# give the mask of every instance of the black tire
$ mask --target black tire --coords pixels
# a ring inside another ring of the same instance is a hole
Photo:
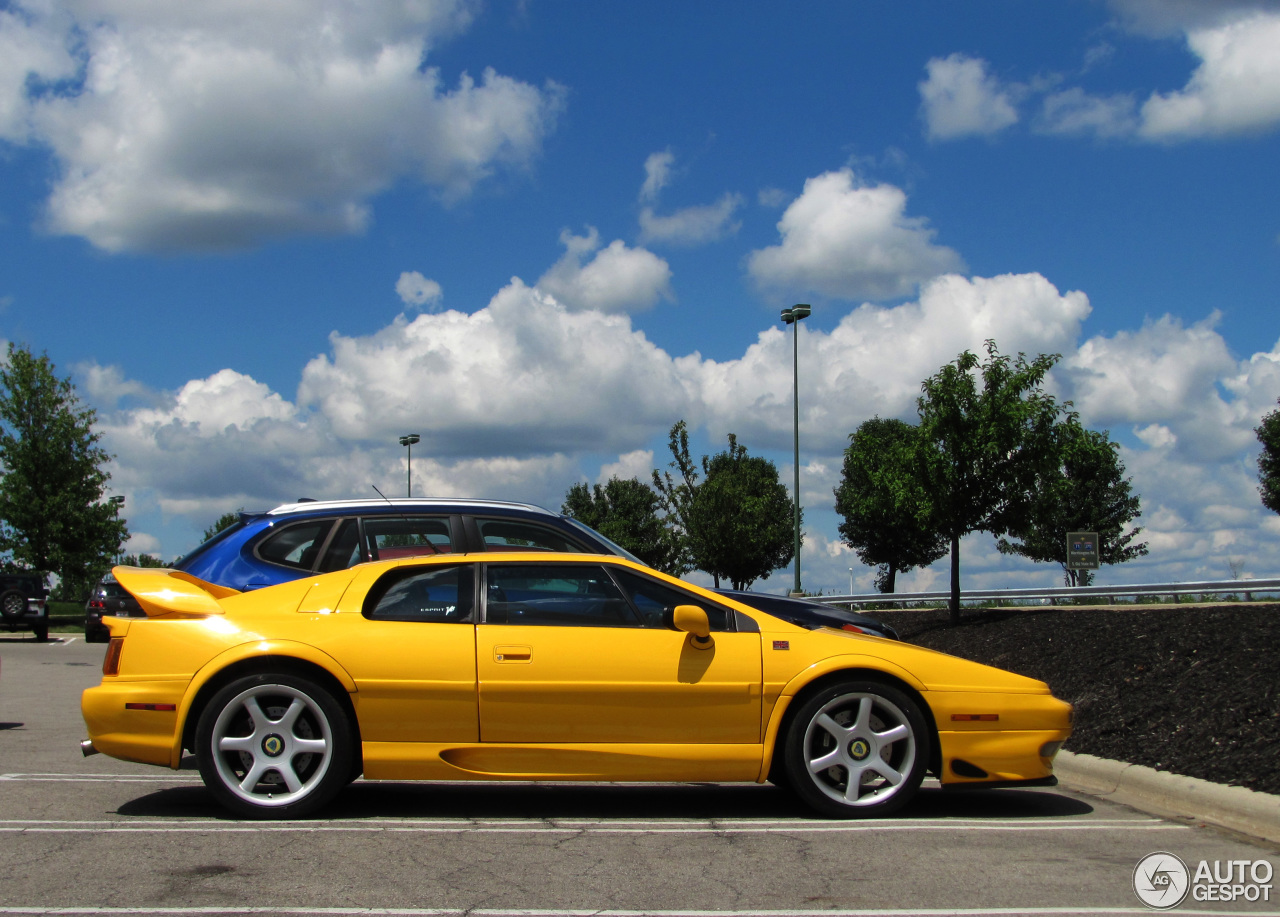
[[[18,589],[7,589],[0,593],[0,614],[6,619],[13,621],[25,614],[28,607],[28,600],[26,595]]]
[[[101,630],[86,628],[85,635],[85,641],[88,643],[109,642],[109,632]]]
[[[853,679],[826,687],[804,701],[788,727],[783,753],[787,777],[796,794],[810,807],[827,816],[839,818],[878,818],[896,812],[914,797],[927,769],[932,741],[930,730],[917,701],[901,690],[884,682],[867,679]]]
[[[35,638],[37,642],[48,642],[49,626],[47,618],[42,618],[39,622],[35,623],[32,628]]]
[[[344,708],[326,689],[305,678],[286,674],[263,674],[241,677],[221,689],[204,709],[197,724],[195,753],[203,782],[223,806],[242,818],[284,819],[306,817],[327,804],[347,783],[353,766],[354,732]]]

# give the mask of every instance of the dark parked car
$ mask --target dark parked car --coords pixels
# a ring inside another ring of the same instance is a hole
[[[629,552],[574,519],[533,505],[493,501],[433,499],[307,501],[284,505],[267,512],[242,513],[240,521],[222,531],[175,563],[175,567],[205,581],[244,591],[287,582],[314,573],[334,572],[361,563],[402,557],[520,550],[620,555],[637,561]]]
[[[46,641],[48,637],[48,618],[47,599],[48,593],[43,576],[37,573],[13,573],[0,575],[0,626],[10,632],[26,629],[31,629],[38,641]]]
[[[751,606],[790,623],[810,629],[829,627],[896,640],[900,637],[891,626],[863,614],[800,598],[746,591],[716,590],[720,594]]]
[[[85,642],[108,642],[110,634],[108,629],[102,622],[102,616],[107,615],[121,617],[146,617],[146,614],[134,597],[120,585],[112,574],[108,573],[94,588],[86,602],[85,611]]]

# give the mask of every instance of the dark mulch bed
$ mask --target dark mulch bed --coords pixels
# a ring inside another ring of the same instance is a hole
[[[896,627],[904,640],[1046,681],[1057,696],[1076,705],[1075,729],[1066,749],[1280,795],[1280,605],[1235,606],[1184,606],[1116,610],[1091,608],[999,609],[965,610],[960,627],[949,627],[945,611],[876,611],[870,613]]]

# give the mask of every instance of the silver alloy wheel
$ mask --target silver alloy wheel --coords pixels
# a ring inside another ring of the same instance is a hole
[[[844,806],[867,807],[883,805],[908,784],[918,751],[915,733],[905,712],[883,696],[868,692],[841,694],[824,704],[809,721],[803,740],[803,760],[813,784],[827,796]]]
[[[303,799],[320,784],[332,763],[334,744],[331,726],[325,713],[315,700],[297,688],[281,684],[259,684],[242,691],[223,706],[212,728],[212,756],[220,781],[233,795],[254,806],[277,807],[289,805]]]

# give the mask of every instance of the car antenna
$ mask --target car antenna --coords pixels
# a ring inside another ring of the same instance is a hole
[[[385,502],[394,509],[396,508],[394,503],[375,485],[371,484],[371,486]],[[405,513],[402,507],[398,513],[401,519],[405,524],[407,530],[412,528],[409,518]]]

